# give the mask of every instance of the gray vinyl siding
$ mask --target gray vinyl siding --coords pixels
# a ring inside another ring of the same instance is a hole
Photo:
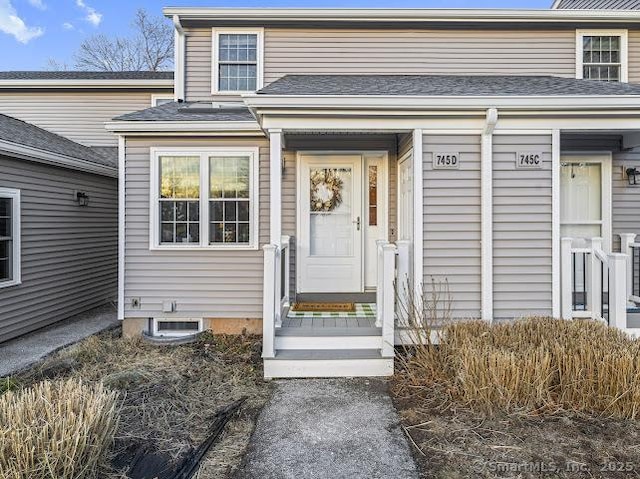
[[[575,29],[538,30],[427,30],[383,29],[276,28],[266,27],[264,33],[264,81],[266,85],[287,74],[463,74],[551,75],[575,77]],[[191,28],[187,37],[185,96],[187,100],[211,100],[212,52],[212,36],[210,28]]]
[[[0,342],[48,325],[115,299],[117,294],[117,179],[49,166],[42,164],[0,156],[0,187],[21,189],[21,248],[22,284],[0,289]],[[73,199],[73,190],[85,191],[90,197],[89,207],[79,207]]]
[[[285,170],[282,180],[282,224],[283,234],[291,236],[292,246],[290,261],[290,294],[295,298],[296,282],[296,250],[295,246],[297,235],[297,189],[296,185],[297,177],[297,156],[299,152],[310,151],[360,151],[369,150],[387,151],[389,160],[388,170],[389,174],[388,190],[389,194],[389,240],[394,242],[397,229],[397,173],[396,140],[393,136],[360,136],[356,135],[338,136],[325,135],[316,137],[302,136],[295,136],[287,137],[286,142],[288,150],[284,151]]]
[[[481,261],[480,240],[481,234],[480,135],[423,135],[423,164],[424,226],[423,251],[424,285],[425,293],[429,294],[433,279],[438,285],[448,281],[453,318],[476,318],[480,316],[481,298]],[[459,170],[433,170],[432,163],[434,149],[459,152],[461,164]]]
[[[552,200],[551,135],[526,136],[522,135],[494,135],[493,140],[493,307],[495,319],[510,319],[519,317],[552,314]],[[516,169],[516,152],[533,150],[543,152],[543,169]]]
[[[263,277],[263,250],[223,251],[200,250],[168,251],[149,251],[150,147],[177,146],[211,148],[229,146],[260,147],[259,170],[259,245],[264,245],[269,239],[269,149],[267,140],[262,138],[138,138],[128,137],[126,143],[126,162],[125,317],[146,317],[169,316],[161,311],[163,299],[177,301],[176,317],[247,318],[262,318]],[[131,309],[131,298],[140,298],[140,309]]]
[[[151,93],[170,93],[172,90],[142,91],[62,91],[48,92],[24,91],[0,91],[0,113],[28,122],[87,146],[117,146],[117,136],[105,129],[105,123],[115,117],[127,113],[151,107]]]

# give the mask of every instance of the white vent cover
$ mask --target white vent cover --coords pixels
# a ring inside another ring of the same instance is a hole
[[[164,337],[172,337],[189,336],[203,331],[203,322],[202,318],[153,318],[153,336]]]

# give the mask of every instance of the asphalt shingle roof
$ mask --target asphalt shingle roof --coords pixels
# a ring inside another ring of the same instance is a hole
[[[241,104],[230,106],[215,107],[211,102],[171,102],[159,106],[123,115],[113,119],[120,121],[216,121],[224,122],[237,121],[254,121],[254,118],[248,109]]]
[[[408,96],[562,96],[585,95],[640,95],[640,85],[612,82],[606,82],[547,76],[479,76],[457,75],[287,75],[260,90],[257,94],[270,95],[372,95],[391,96],[395,95]]]
[[[106,153],[106,149],[95,150],[53,133],[26,122],[4,115],[0,114],[0,140],[22,145],[48,152],[60,154],[76,159],[103,166],[117,167],[117,154],[114,159],[113,152]]]
[[[0,71],[0,80],[172,80],[174,76],[173,72],[169,71],[155,72],[145,71],[107,72],[85,71]]]
[[[603,10],[607,9],[612,10],[640,10],[640,0],[560,0],[557,5],[553,5],[555,9],[598,9]]]

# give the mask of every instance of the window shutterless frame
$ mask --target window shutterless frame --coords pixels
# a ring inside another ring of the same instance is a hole
[[[263,60],[264,28],[238,28],[224,29],[212,28],[212,94],[219,95],[239,95],[252,92],[248,90],[234,91],[219,89],[220,56],[219,45],[220,45],[219,36],[225,34],[229,35],[238,34],[251,34],[256,35],[257,41],[256,72],[256,91],[263,87]]]
[[[156,148],[150,148],[150,217],[149,226],[150,250],[168,251],[173,250],[257,250],[259,234],[259,147],[220,147],[211,149],[194,147],[174,147]],[[161,156],[198,156],[200,160],[200,239],[199,243],[160,243],[160,160]],[[250,227],[248,243],[222,243],[210,244],[209,211],[209,176],[209,157],[250,157],[249,196],[249,217]]]
[[[20,221],[21,207],[21,198],[20,189],[0,188],[0,199],[7,199],[11,200],[11,210],[10,239],[11,243],[10,258],[10,278],[7,280],[0,280],[0,288],[4,288],[21,284],[21,225]]]
[[[628,82],[628,30],[624,29],[615,29],[611,30],[605,29],[578,29],[576,32],[576,79],[584,79],[584,74],[583,69],[584,65],[583,60],[583,38],[591,36],[596,37],[620,37],[620,82]]]

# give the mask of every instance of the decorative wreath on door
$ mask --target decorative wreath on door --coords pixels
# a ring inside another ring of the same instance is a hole
[[[315,170],[311,171],[310,184],[311,211],[316,212],[328,212],[332,211],[342,203],[342,194],[343,180],[337,175],[335,170],[331,169],[325,169],[321,170]]]

